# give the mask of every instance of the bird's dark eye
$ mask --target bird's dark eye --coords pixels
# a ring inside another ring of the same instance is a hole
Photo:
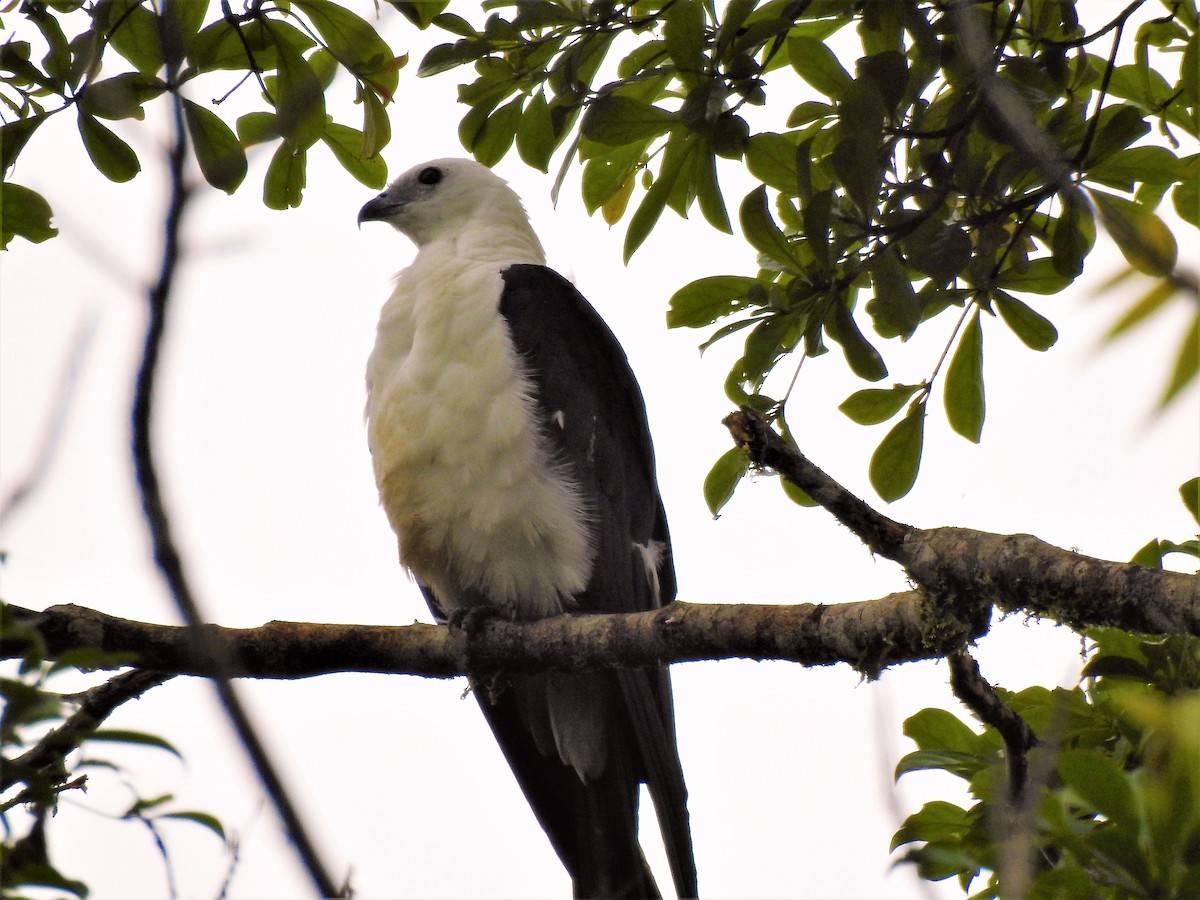
[[[418,175],[418,181],[422,184],[430,186],[438,184],[444,175],[441,170],[435,167],[425,167]]]

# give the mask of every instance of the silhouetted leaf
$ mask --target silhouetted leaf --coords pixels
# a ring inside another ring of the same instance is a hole
[[[198,164],[205,179],[212,186],[232,194],[241,183],[247,173],[248,165],[244,149],[238,138],[215,113],[188,100],[184,100],[184,114]]]
[[[0,249],[6,248],[14,236],[20,236],[33,243],[40,243],[56,235],[59,231],[51,225],[52,210],[48,202],[38,193],[21,185],[5,181],[0,192]]]

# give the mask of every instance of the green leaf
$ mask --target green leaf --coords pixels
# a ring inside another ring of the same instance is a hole
[[[947,370],[944,392],[944,403],[948,422],[956,432],[976,444],[980,439],[985,415],[985,403],[982,370],[983,354],[980,312],[977,308],[967,323]]]
[[[295,154],[286,142],[280,144],[273,155],[264,180],[263,202],[269,208],[279,210],[300,206],[303,196],[303,191],[306,185],[306,151],[301,151]]]
[[[280,138],[278,123],[278,117],[272,112],[259,111],[246,114],[239,118],[236,124],[238,139],[244,148]]]
[[[423,78],[447,71],[472,60],[478,59],[488,51],[488,44],[481,40],[464,40],[438,45],[427,52],[418,67],[417,76]]]
[[[967,811],[953,804],[943,801],[932,801],[927,803],[917,812],[908,817],[899,831],[894,835],[889,849],[894,850],[905,843],[960,840],[968,832],[970,821]]]
[[[872,425],[881,423],[893,417],[924,385],[896,385],[888,389],[873,388],[860,390],[851,395],[839,406],[839,410],[853,421],[861,425]]]
[[[923,304],[921,299],[914,290],[905,268],[894,253],[885,253],[877,256],[870,270],[874,296],[866,305],[866,311],[872,317],[875,331],[881,336],[887,338],[899,336],[906,339],[914,333],[921,320]]]
[[[631,192],[636,172],[644,157],[644,145],[632,144],[627,146],[614,148],[605,153],[591,157],[584,164],[582,179],[582,195],[588,213],[592,214],[620,192]]]
[[[201,172],[209,184],[231,195],[246,177],[248,165],[244,149],[233,131],[213,112],[185,98],[183,102],[186,123]]]
[[[863,336],[847,303],[839,299],[833,303],[832,317],[825,320],[826,332],[842,346],[845,357],[852,371],[861,378],[871,381],[877,381],[887,377],[888,371],[881,355]]]
[[[282,37],[276,37],[275,25],[271,25],[271,34],[276,46],[278,61],[277,95],[274,99],[281,136],[293,152],[306,150],[322,137],[327,122],[324,95],[319,78],[305,59]]]
[[[522,113],[516,129],[516,144],[519,156],[526,164],[544,173],[548,171],[549,163],[558,141],[554,128],[549,105],[546,100],[543,92],[539,91],[531,96]]]
[[[745,196],[740,208],[740,223],[746,240],[760,253],[766,256],[776,264],[788,270],[796,271],[799,267],[789,241],[773,220],[768,209],[766,187],[759,187]]]
[[[1174,183],[1183,179],[1185,164],[1164,146],[1141,146],[1122,150],[1100,163],[1089,168],[1087,172],[1087,180],[1130,192],[1136,183]]]
[[[449,5],[448,0],[419,0],[419,2],[401,2],[401,0],[390,0],[391,5],[421,30],[425,30],[429,25],[436,22]],[[453,16],[447,16],[444,18],[458,18]]]
[[[1051,238],[1051,248],[1055,269],[1059,274],[1073,278],[1077,277],[1082,273],[1085,259],[1094,246],[1096,233],[1094,220],[1090,208],[1076,192],[1065,195],[1063,212],[1055,222]]]
[[[1002,320],[1027,347],[1040,352],[1047,350],[1057,341],[1058,335],[1056,328],[1050,321],[1023,302],[1001,290],[997,290],[992,293],[991,298]]]
[[[1112,758],[1098,751],[1082,749],[1070,749],[1062,751],[1057,760],[1057,769],[1066,784],[1094,810],[1108,818],[1118,827],[1137,833],[1139,818],[1133,790],[1126,775],[1119,764]]]
[[[485,166],[492,167],[500,161],[511,147],[514,141],[521,116],[523,99],[518,97],[494,111],[487,117],[471,145],[471,150],[476,159]]]
[[[930,229],[918,228],[916,233],[902,242],[905,257],[911,265],[940,285],[945,285],[965,270],[970,260],[972,249],[971,239],[966,230],[958,224],[948,223],[934,223]]]
[[[1185,221],[1195,227],[1200,227],[1200,180],[1195,173],[1195,166],[1193,165],[1192,174],[1181,182],[1172,193],[1172,203],[1177,214]]]
[[[676,123],[676,115],[640,100],[614,93],[599,96],[588,108],[581,123],[581,132],[586,138],[608,146],[618,146],[646,140],[665,133]]]
[[[696,75],[701,73],[704,67],[705,21],[704,9],[697,0],[674,0],[665,10],[665,23],[663,35],[667,52],[686,81],[689,74]]]
[[[1190,513],[1197,524],[1200,525],[1200,477],[1195,477],[1184,483],[1180,486],[1179,491],[1183,503]]]
[[[140,0],[116,0],[104,9],[107,14],[106,28],[108,40],[114,49],[144,74],[153,75],[165,64],[160,38],[158,16]]]
[[[732,235],[732,229],[717,177],[715,157],[711,147],[701,143],[693,156],[695,168],[694,179],[697,199],[702,213],[709,224],[718,231]]]
[[[721,509],[732,497],[737,485],[749,469],[749,457],[745,450],[739,447],[733,447],[720,457],[706,476],[703,485],[703,492],[706,504],[715,518]]]
[[[369,188],[380,189],[387,183],[387,165],[381,156],[377,155],[366,159],[361,155],[364,139],[362,132],[345,125],[331,122],[327,124],[322,140],[329,148],[343,168],[357,180]]]
[[[93,163],[100,172],[110,180],[119,183],[131,180],[140,170],[140,164],[133,149],[114,133],[92,116],[79,109],[78,125],[84,145]]]
[[[937,749],[935,750],[919,750],[905,755],[897,764],[893,777],[897,778],[909,772],[923,770],[942,770],[969,781],[981,768],[984,762],[974,753]]]
[[[21,185],[6,181],[0,184],[0,249],[5,249],[13,238],[19,236],[33,243],[39,243],[57,235],[58,231],[51,223],[52,211],[47,201],[38,193]]]
[[[921,710],[906,719],[903,725],[903,733],[917,744],[921,750],[946,750],[975,755],[987,752],[988,748],[986,739],[953,713],[945,709],[930,707]]]
[[[746,165],[752,175],[768,185],[790,196],[797,196],[800,192],[799,183],[797,179],[797,143],[788,136],[771,132],[765,132],[751,136],[746,149]]]
[[[873,454],[869,466],[869,477],[872,485],[881,498],[889,503],[906,495],[914,485],[919,469],[923,447],[923,429],[925,413],[924,401],[911,405],[905,416],[886,435]]]
[[[1179,395],[1196,376],[1200,366],[1200,313],[1194,315],[1182,342],[1162,397],[1159,402],[1160,408],[1164,407]]]
[[[786,479],[781,477],[779,482],[784,493],[791,501],[802,507],[811,508],[820,505],[814,500],[803,490]]]
[[[658,175],[631,218],[624,243],[624,262],[628,261],[648,236],[668,203],[678,178],[685,168],[695,144],[694,135],[688,132],[675,132],[669,140]]]
[[[850,75],[823,42],[807,36],[794,36],[787,39],[787,46],[789,61],[798,74],[813,87],[825,95],[837,99],[844,95],[854,81]]]
[[[102,742],[127,744],[144,746],[164,750],[182,760],[182,756],[179,752],[170,742],[159,736],[138,731],[125,729],[100,729],[87,734],[85,739],[89,742]]]
[[[36,129],[42,124],[49,119],[50,114],[44,114],[16,120],[0,126],[0,163],[6,171],[14,165],[19,154]]]
[[[1170,230],[1155,213],[1136,202],[1097,190],[1087,190],[1095,205],[1102,223],[1129,263],[1148,275],[1165,275],[1173,272],[1178,254],[1176,241]]]
[[[166,84],[159,79],[136,73],[124,73],[107,79],[92,82],[77,95],[82,106],[93,116],[108,119],[134,118],[139,120],[144,119],[143,103],[159,95],[166,90]]]
[[[748,305],[748,295],[758,284],[755,278],[725,275],[707,277],[692,282],[679,290],[670,298],[667,315],[668,328],[691,327],[703,327]]]
[[[178,812],[165,813],[154,818],[159,819],[170,819],[188,821],[198,824],[210,830],[222,840],[226,840],[226,834],[221,821],[211,814],[198,811],[182,811]]]
[[[1052,258],[1044,257],[1030,261],[1024,268],[1008,268],[1000,272],[995,282],[998,286],[1012,290],[1046,295],[1059,293],[1074,280],[1071,276],[1062,274],[1057,271]]]
[[[360,96],[364,106],[364,124],[363,128],[364,140],[362,151],[363,158],[370,158],[375,156],[389,143],[391,136],[390,120],[383,102],[373,93],[369,91],[362,91]]]
[[[382,91],[385,97],[390,99],[398,84],[398,68],[404,64],[403,58],[397,58],[375,28],[353,12],[329,0],[292,0],[293,4],[303,12],[315,28],[332,54],[348,69]]]

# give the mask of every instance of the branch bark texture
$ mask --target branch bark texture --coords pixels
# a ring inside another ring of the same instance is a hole
[[[873,551],[902,565],[922,596],[935,606],[930,629],[972,635],[985,631],[992,608],[1047,617],[1073,627],[1108,626],[1150,634],[1200,634],[1200,577],[1093,558],[1054,546],[1030,535],[1004,535],[953,527],[922,529],[899,523],[873,509],[817,467],[751,409],[745,408],[727,417],[724,423],[758,468],[774,470],[801,489],[864,542]]]

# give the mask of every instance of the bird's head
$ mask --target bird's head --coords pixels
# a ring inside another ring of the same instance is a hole
[[[415,166],[397,178],[382,192],[363,206],[358,215],[358,222],[381,221],[390,224],[413,240],[419,247],[438,240],[455,238],[466,229],[481,224],[506,224],[528,228],[527,218],[519,199],[506,182],[486,167],[472,160],[448,158],[431,161]]]

